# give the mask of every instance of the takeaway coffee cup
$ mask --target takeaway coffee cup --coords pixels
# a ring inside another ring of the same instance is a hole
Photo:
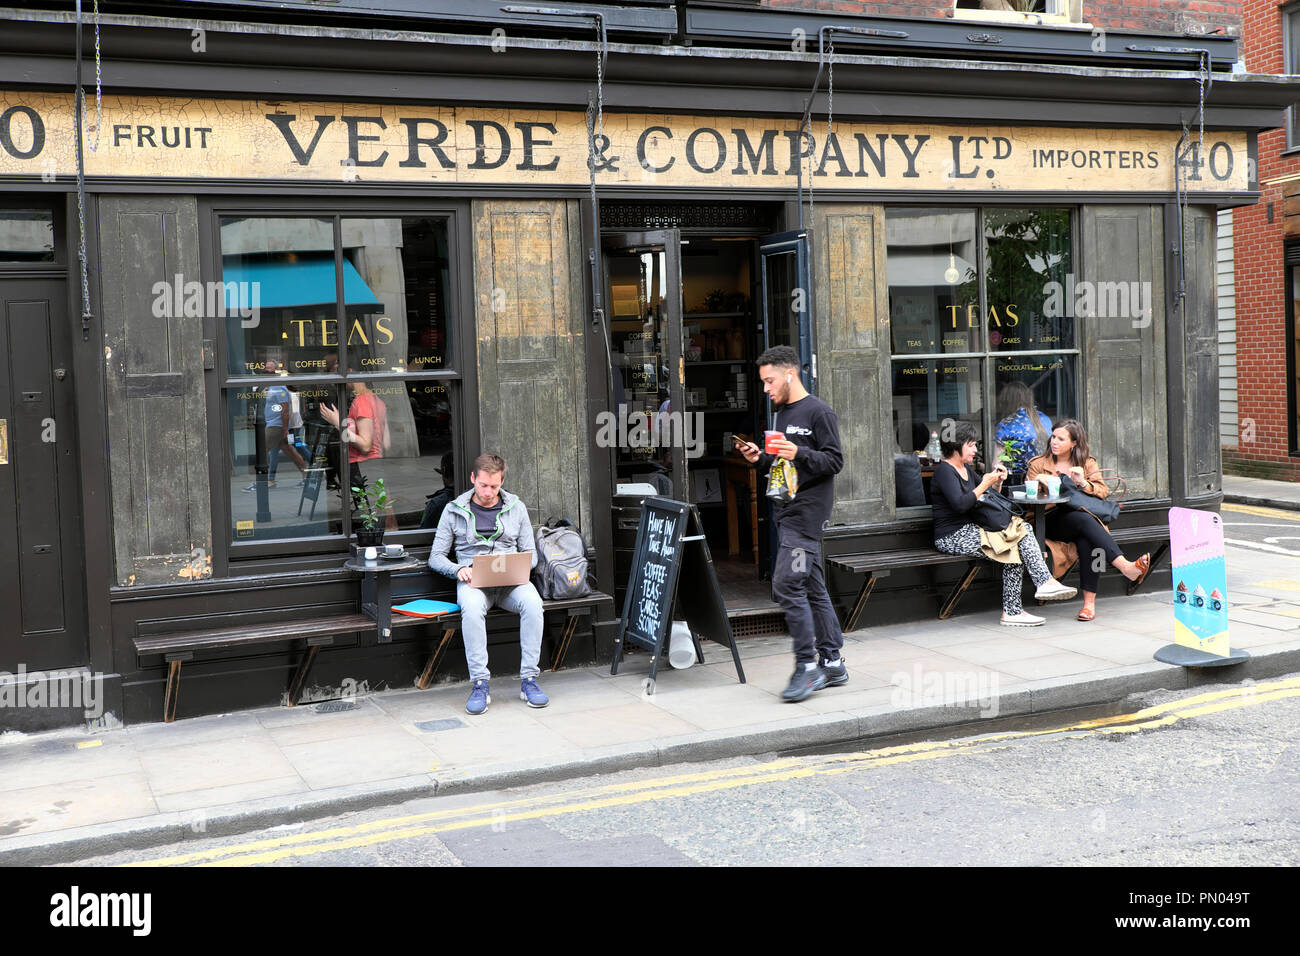
[[[1027,479],[1025,482],[1025,493],[1028,498],[1033,498],[1038,496],[1039,487],[1037,479]]]
[[[1045,476],[1042,480],[1046,488],[1047,493],[1049,497],[1059,497],[1061,486],[1061,480],[1059,476]]]
[[[765,444],[764,449],[766,453],[776,455],[778,450],[774,447],[774,442],[783,439],[784,435],[781,431],[768,430],[764,432]]]

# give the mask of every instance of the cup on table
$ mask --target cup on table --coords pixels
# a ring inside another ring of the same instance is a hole
[[[376,560],[378,555],[377,548],[373,546],[365,547],[363,554],[365,560],[370,561]]]
[[[1061,481],[1060,476],[1045,476],[1042,480],[1046,488],[1048,496],[1054,498],[1060,496]]]
[[[1039,493],[1039,483],[1037,479],[1026,479],[1025,484],[1025,491],[1026,497],[1031,498],[1037,497]]]
[[[765,439],[764,449],[766,453],[774,455],[778,453],[774,443],[784,438],[784,433],[773,430],[766,430],[764,433],[764,441]]]
[[[400,557],[403,553],[403,546],[399,544],[386,544],[384,547],[384,555],[389,558],[393,558]]]

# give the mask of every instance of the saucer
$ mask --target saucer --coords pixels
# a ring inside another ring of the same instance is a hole
[[[402,560],[407,558],[410,556],[407,550],[403,549],[401,553],[396,555],[390,555],[382,553],[378,554],[378,559],[383,560]]]

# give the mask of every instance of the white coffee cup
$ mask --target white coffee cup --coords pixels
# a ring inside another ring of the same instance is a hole
[[[377,548],[373,546],[365,547],[364,554],[365,560],[370,561],[376,560],[378,555]]]
[[[384,547],[384,553],[386,557],[393,558],[400,557],[403,552],[403,546],[399,544],[386,544]]]
[[[1042,479],[1046,487],[1049,497],[1060,497],[1061,481],[1060,476],[1046,476]]]
[[[1025,482],[1025,493],[1027,497],[1037,497],[1038,493],[1038,479],[1027,479]]]

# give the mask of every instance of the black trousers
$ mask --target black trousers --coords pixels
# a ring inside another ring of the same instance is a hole
[[[1074,542],[1078,551],[1081,589],[1093,593],[1097,591],[1101,571],[1123,553],[1103,524],[1090,514],[1075,510],[1068,510],[1058,506],[1049,513],[1046,520],[1046,536],[1055,541]]]
[[[800,664],[816,661],[820,657],[825,660],[837,659],[843,643],[843,635],[828,594],[821,564],[821,540],[809,538],[790,529],[782,529],[778,523],[779,548],[773,570],[772,587],[775,600],[784,610],[796,660]]]

